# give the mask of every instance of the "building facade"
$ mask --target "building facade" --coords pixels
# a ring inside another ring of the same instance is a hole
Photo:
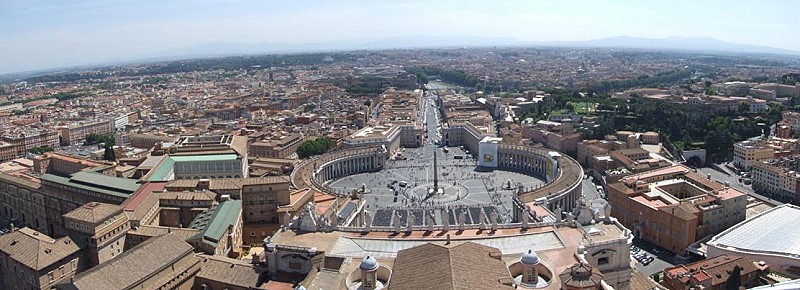
[[[608,199],[613,209],[612,214],[626,227],[632,229],[635,237],[646,240],[675,253],[685,255],[689,245],[706,236],[717,233],[744,220],[748,196],[739,191],[702,177],[682,164],[628,176],[608,185]]]
[[[78,145],[84,142],[89,134],[100,134],[113,133],[115,130],[114,122],[113,118],[108,120],[100,120],[74,123],[60,129],[61,143],[63,145]]]
[[[125,237],[129,227],[129,223],[127,217],[123,212],[122,208],[116,205],[94,202],[90,202],[64,215],[64,221],[67,233],[71,237],[75,240],[81,240],[85,242],[88,259],[91,266],[99,265],[120,255],[125,248]]]
[[[3,289],[52,289],[55,285],[69,280],[80,271],[86,268],[83,264],[81,247],[69,237],[54,239],[44,234],[28,228],[22,228],[0,236],[0,277]]]

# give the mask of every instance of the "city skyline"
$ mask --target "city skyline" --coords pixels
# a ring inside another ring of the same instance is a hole
[[[699,3],[681,1],[668,3],[547,1],[526,2],[520,1],[497,3],[482,1],[455,2],[451,1],[386,3],[367,3],[356,1],[339,1],[335,3],[308,1],[302,3],[258,2],[244,0],[233,3],[218,1],[179,1],[167,3],[116,1],[82,1],[66,3],[47,1],[7,1],[0,4],[0,34],[10,45],[3,47],[1,74],[17,72],[192,54],[224,54],[226,48],[208,53],[209,46],[228,43],[247,44],[252,46],[274,44],[255,52],[300,51],[334,49],[355,49],[362,43],[390,39],[401,40],[421,36],[432,38],[446,36],[458,45],[457,37],[477,39],[475,45],[500,45],[565,41],[582,41],[620,36],[656,38],[681,37],[697,39],[712,38],[727,42],[774,47],[781,49],[800,51],[800,40],[783,35],[791,35],[791,28],[799,21],[791,16],[791,1],[775,1],[756,3],[711,1]],[[284,44],[304,45],[319,44],[306,49]],[[430,46],[443,46],[433,42]],[[343,47],[345,43],[356,47]]]

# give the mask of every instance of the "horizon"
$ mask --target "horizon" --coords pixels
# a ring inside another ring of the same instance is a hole
[[[455,43],[451,46],[503,46],[555,42],[582,42],[620,37],[660,39],[671,38],[713,39],[729,43],[760,46],[800,52],[800,39],[786,37],[800,21],[791,16],[790,1],[773,1],[766,3],[715,1],[697,3],[686,1],[667,3],[552,1],[516,1],[497,3],[477,0],[464,2],[453,1],[386,3],[364,3],[356,1],[286,3],[275,1],[260,2],[241,0],[232,4],[216,0],[192,1],[182,0],[168,3],[88,0],[66,3],[46,1],[7,1],[0,4],[0,35],[11,44],[3,48],[0,75],[166,58],[201,57],[216,55],[259,54],[277,53],[281,49],[299,52],[360,49],[356,47],[340,47],[353,42],[375,42],[395,38],[430,37],[477,38],[478,44]],[[323,46],[314,48],[281,48],[261,47],[259,51],[202,53],[214,44],[262,45],[271,44],[307,46],[317,44]],[[506,44],[479,42],[486,39],[507,40]],[[444,47],[434,44],[428,46],[422,44],[414,47]]]

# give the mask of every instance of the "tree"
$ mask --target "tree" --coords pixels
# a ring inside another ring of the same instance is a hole
[[[103,159],[109,161],[116,161],[115,152],[112,146],[110,146],[106,145],[105,147],[104,145],[104,152]]]
[[[737,265],[736,265],[729,276],[726,281],[726,290],[737,290],[742,286],[741,279],[741,271],[742,269]]]
[[[297,149],[297,153],[300,158],[306,158],[312,156],[321,154],[327,152],[333,144],[329,138],[325,137],[321,137],[313,140],[308,140],[302,143]]]
[[[29,152],[33,154],[40,155],[46,152],[49,152],[54,151],[54,148],[53,148],[49,146],[37,146],[39,147],[34,147],[29,150]]]
[[[741,102],[738,107],[738,111],[740,115],[742,115],[747,114],[750,110],[750,105],[746,102]]]
[[[84,145],[92,145],[102,143],[108,146],[114,146],[115,144],[115,137],[113,132],[108,132],[110,133],[105,133],[101,134],[91,133],[86,135],[86,139],[84,143]]]
[[[416,73],[417,83],[422,84],[427,84],[429,80],[428,79],[427,74],[424,72],[421,71]]]

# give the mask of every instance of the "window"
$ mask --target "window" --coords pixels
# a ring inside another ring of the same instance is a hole
[[[602,257],[598,259],[598,265],[604,265],[609,264],[609,257]]]

